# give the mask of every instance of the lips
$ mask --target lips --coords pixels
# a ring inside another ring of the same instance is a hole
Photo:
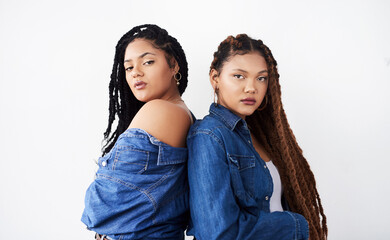
[[[135,81],[134,87],[135,89],[140,90],[146,87],[147,84],[145,82],[141,81],[137,81],[136,83]]]
[[[253,98],[245,98],[240,101],[246,105],[254,105],[256,102],[257,101]]]

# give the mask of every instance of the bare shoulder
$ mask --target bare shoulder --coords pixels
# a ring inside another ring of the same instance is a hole
[[[185,142],[186,136],[191,123],[189,116],[185,108],[173,103],[161,99],[157,99],[148,102],[141,108],[133,119],[129,127],[130,128],[139,128],[144,130],[158,139],[163,142],[175,147],[183,147],[186,145]]]

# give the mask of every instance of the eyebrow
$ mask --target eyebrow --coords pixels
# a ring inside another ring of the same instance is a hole
[[[240,71],[245,73],[249,73],[248,72],[242,69],[233,69],[233,71]],[[263,70],[259,72],[258,73],[258,74],[267,73],[269,72],[267,70]]]
[[[138,57],[139,59],[145,57],[145,56],[150,54],[151,55],[157,55],[155,54],[150,52],[146,52],[142,54]],[[130,59],[125,59],[124,62],[128,62],[132,60]]]

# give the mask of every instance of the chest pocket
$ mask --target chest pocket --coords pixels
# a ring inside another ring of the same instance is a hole
[[[142,174],[148,167],[149,160],[150,156],[151,153],[147,151],[136,149],[129,146],[125,146],[127,147],[118,147],[117,152],[116,150],[115,155],[112,166],[112,170],[121,171],[123,171],[129,173]]]
[[[255,160],[255,156],[248,156],[240,155],[228,154],[229,163],[232,185],[234,193],[239,200],[246,202],[248,198],[253,198],[254,194],[254,178]]]

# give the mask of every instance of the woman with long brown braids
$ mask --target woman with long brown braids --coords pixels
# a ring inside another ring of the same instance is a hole
[[[187,235],[193,235],[198,239],[240,239],[309,239],[326,239],[327,235],[326,219],[316,185],[314,176],[290,128],[282,105],[277,64],[269,48],[260,40],[252,39],[243,33],[235,37],[230,36],[219,45],[210,68],[210,81],[214,90],[214,102],[210,107],[210,114],[192,126],[187,139],[189,151],[188,170],[190,189],[190,207],[192,223]]]

